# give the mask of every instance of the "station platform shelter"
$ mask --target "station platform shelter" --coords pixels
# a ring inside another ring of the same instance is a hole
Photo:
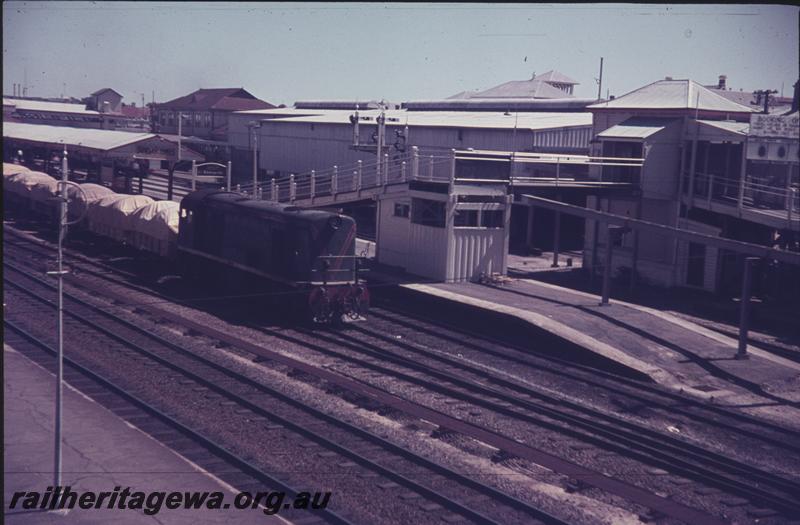
[[[83,180],[97,182],[112,187],[117,191],[130,192],[133,179],[147,177],[150,169],[159,167],[162,161],[174,163],[177,159],[203,161],[203,156],[182,145],[179,157],[177,144],[156,134],[18,123],[3,124],[3,161],[14,162],[60,177],[61,159],[65,148],[69,157],[70,180]]]

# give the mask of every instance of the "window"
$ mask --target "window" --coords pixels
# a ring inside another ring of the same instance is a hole
[[[454,217],[454,227],[477,227],[479,222],[478,221],[478,210],[456,210]]]
[[[396,217],[408,218],[410,213],[410,205],[408,204],[395,203],[394,207],[394,211],[393,215]]]
[[[411,211],[411,222],[417,224],[428,226],[443,228],[445,227],[445,202],[436,201],[418,198],[412,198]]]
[[[503,228],[504,224],[504,210],[468,210],[462,209],[456,211],[454,217],[454,227],[460,227],[473,228],[477,227],[488,228]]]
[[[488,228],[504,228],[504,210],[483,210],[482,213],[482,217],[481,226]]]

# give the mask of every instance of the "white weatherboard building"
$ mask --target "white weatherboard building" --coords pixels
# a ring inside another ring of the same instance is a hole
[[[667,79],[650,84],[618,98],[587,107],[594,115],[593,155],[645,158],[641,171],[611,166],[593,168],[589,173],[594,180],[635,182],[639,192],[607,198],[589,198],[587,207],[656,223],[726,238],[769,246],[782,243],[799,232],[797,193],[798,185],[797,116],[755,115],[757,110],[731,101],[693,81]],[[656,236],[640,236],[634,232],[626,234],[615,243],[612,268],[632,270],[644,280],[667,286],[685,286],[712,291],[725,289],[736,290],[740,285],[742,257],[715,247]],[[597,267],[603,259],[608,240],[595,221],[587,220],[583,267]]]
[[[263,181],[284,177],[291,173],[301,173],[354,164],[358,161],[369,162],[375,158],[374,147],[376,138],[378,110],[359,111],[358,137],[350,119],[356,110],[321,110],[288,108],[237,112],[231,115],[229,123],[229,140],[233,150],[235,176],[241,180],[252,180],[252,150],[255,142],[258,148],[259,178]],[[412,146],[417,146],[423,155],[439,154],[456,149],[477,149],[509,151],[583,153],[588,151],[592,122],[591,112],[575,112],[426,111],[388,110],[386,114],[386,143],[390,148],[390,157],[399,157]],[[355,141],[366,147],[353,148]],[[254,123],[261,127],[252,128]]]
[[[472,185],[456,181],[442,185],[405,184],[401,191],[389,191],[368,195],[361,192],[332,202],[319,200],[304,204],[320,206],[372,200],[377,203],[375,220],[378,260],[384,264],[400,267],[416,275],[443,281],[476,279],[482,274],[505,273],[510,219],[512,204],[505,186]],[[331,184],[331,169],[336,166],[340,194],[354,184],[354,167],[361,161],[363,181],[375,176],[379,109],[358,110],[358,127],[354,125],[355,108],[348,110],[299,107],[295,108],[236,112],[229,120],[229,139],[234,152],[234,167],[239,160],[238,180],[246,184],[252,182],[252,156],[254,146],[258,149],[259,183],[266,188],[273,179],[285,185],[290,174],[297,174],[307,190],[309,173],[313,170],[318,174],[317,191],[329,191]],[[502,151],[587,153],[591,134],[591,113],[570,111],[509,112],[491,111],[421,111],[391,109],[386,111],[385,169],[399,179],[401,170],[410,178],[412,169],[410,155],[413,147],[418,153],[416,167],[419,178],[427,180],[449,181],[454,165],[448,160],[454,150],[498,150]],[[455,178],[475,176],[476,171],[460,161]],[[517,174],[533,173],[533,165],[521,164],[514,167]],[[509,163],[496,163],[491,171],[501,170],[508,181]]]

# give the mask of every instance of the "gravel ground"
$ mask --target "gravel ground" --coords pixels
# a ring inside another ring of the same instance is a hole
[[[214,347],[213,342],[196,337],[187,338],[183,329],[149,321],[140,314],[131,313],[131,317],[182,340],[195,339],[194,351],[220,361],[331,414],[337,414],[426,456],[474,476],[564,517],[582,523],[621,523],[637,521],[636,515],[643,510],[594,489],[585,489],[575,493],[565,491],[566,480],[546,470],[514,458],[497,461],[494,449],[459,435],[432,436],[432,429],[395,413],[379,414],[344,399],[336,392],[323,392],[315,385],[287,375],[288,370],[268,363],[254,364],[252,355],[236,349]],[[400,335],[406,340],[442,352],[447,352],[498,370],[530,385],[575,401],[592,404],[612,413],[661,429],[672,426],[680,429],[682,436],[705,446],[714,446],[771,470],[797,475],[796,463],[787,463],[787,458],[772,458],[773,451],[759,449],[735,436],[697,427],[697,421],[680,421],[648,408],[637,408],[624,400],[589,386],[538,370],[526,369],[466,346],[458,347],[415,331],[370,319],[370,327],[382,332]],[[560,436],[514,424],[503,431],[586,465],[596,466],[604,471],[624,474],[625,479],[639,479],[665,495],[670,494],[684,502],[743,523],[754,522],[743,507],[736,505],[721,507],[715,494],[699,494],[679,478],[648,471],[639,464],[627,465],[615,455],[603,455]],[[218,329],[235,330],[238,335],[293,357],[302,357],[321,366],[331,366],[351,374],[360,374],[364,381],[394,389],[403,396],[494,428],[509,424],[482,409],[478,415],[465,403],[457,404],[389,378],[367,374],[355,367],[342,368],[338,361],[241,326],[233,325],[226,319],[238,315],[233,311],[224,318],[180,305],[162,304],[170,310]],[[278,443],[281,448],[291,446],[278,428],[253,435],[253,422],[244,417],[230,419],[218,418],[219,411],[209,414],[200,394],[168,391],[164,394],[180,396],[175,409],[185,409],[185,415],[202,414],[204,421],[216,434],[243,444],[243,452],[277,462],[275,468],[307,472],[321,471],[325,458],[297,451],[282,454],[267,453],[253,443]],[[176,386],[168,379],[153,382],[154,373],[142,373],[143,391],[158,391]],[[373,488],[374,480],[361,477],[362,482],[347,491]],[[392,505],[370,515],[398,517]],[[124,375],[115,360],[109,359],[107,370]],[[307,465],[291,462],[299,456],[314,457]],[[331,472],[341,472],[340,460],[329,465]],[[139,300],[152,302],[153,298],[141,295]],[[410,505],[406,502],[399,506],[407,509]],[[769,518],[758,523],[770,523]]]
[[[611,391],[606,387],[591,386],[582,381],[554,374],[543,368],[522,366],[517,362],[487,354],[485,344],[456,344],[451,341],[445,343],[441,337],[436,337],[384,319],[372,318],[367,330],[376,334],[393,336],[398,340],[429,352],[448,355],[486,370],[488,375],[497,376],[517,382],[524,387],[548,396],[582,405],[658,431],[670,431],[676,438],[725,454],[729,454],[741,461],[774,472],[779,472],[789,478],[800,479],[800,457],[787,454],[786,449],[780,449],[758,438],[737,434],[708,424],[709,414],[705,413],[695,417],[688,417],[671,410],[643,404],[640,399]],[[445,332],[440,326],[437,330],[441,335]]]

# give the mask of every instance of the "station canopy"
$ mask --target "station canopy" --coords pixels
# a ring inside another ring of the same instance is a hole
[[[20,123],[3,123],[3,141],[15,141],[57,149],[67,146],[68,152],[77,151],[99,156],[118,158],[151,158],[167,160],[176,158],[177,146],[173,143],[156,134],[120,131]],[[187,148],[182,148],[184,159],[204,160],[202,156]]]

